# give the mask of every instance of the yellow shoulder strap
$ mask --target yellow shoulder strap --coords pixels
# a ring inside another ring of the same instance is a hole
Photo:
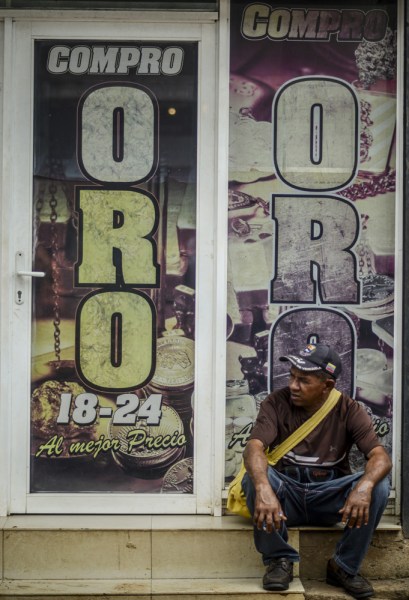
[[[339,391],[334,388],[330,393],[324,404],[304,423],[280,444],[267,454],[267,457],[269,464],[274,465],[290,450],[297,445],[318,425],[337,403],[341,395]]]

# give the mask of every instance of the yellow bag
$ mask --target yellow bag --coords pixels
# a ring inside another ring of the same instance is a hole
[[[266,450],[266,455],[269,465],[273,466],[289,451],[303,440],[323,419],[332,409],[336,404],[341,395],[339,391],[333,389],[324,404],[305,422],[285,440],[271,451]],[[246,499],[242,488],[242,480],[246,472],[243,459],[240,469],[228,488],[227,507],[228,511],[247,518],[252,518],[246,503]]]

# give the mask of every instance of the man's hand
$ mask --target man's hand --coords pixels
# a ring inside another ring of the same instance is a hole
[[[349,494],[343,507],[339,512],[342,514],[342,524],[352,528],[354,527],[359,528],[363,525],[367,525],[369,518],[369,509],[371,501],[373,486],[369,483],[360,481],[353,490]]]
[[[269,484],[265,485],[261,485],[256,488],[255,507],[253,521],[259,530],[263,529],[270,533],[275,529],[279,529],[281,525],[281,520],[287,520],[280,503],[276,495]]]
[[[287,519],[276,495],[272,489],[267,476],[268,463],[265,455],[263,443],[260,440],[254,439],[248,442],[244,452],[244,460],[246,469],[254,484],[256,493],[255,502],[255,508],[253,518],[254,522],[258,529],[263,529],[270,533],[275,529],[280,529],[281,521]]]
[[[389,456],[382,446],[377,446],[369,453],[364,475],[349,494],[343,507],[339,512],[342,514],[342,523],[351,528],[355,527],[359,528],[363,525],[368,525],[369,513],[372,495],[372,491],[376,484],[384,478],[391,470],[392,464]]]

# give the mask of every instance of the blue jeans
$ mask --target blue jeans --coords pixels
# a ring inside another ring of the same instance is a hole
[[[283,508],[288,521],[281,521],[281,528],[270,533],[254,528],[254,539],[256,548],[262,555],[264,564],[269,564],[271,560],[283,557],[287,558],[292,562],[298,562],[300,558],[298,552],[288,544],[287,526],[294,527],[302,525],[329,526],[341,521],[342,516],[338,511],[342,508],[347,497],[363,473],[356,473],[321,483],[300,483],[268,466],[268,479]],[[344,528],[342,537],[338,543],[333,557],[336,563],[349,574],[354,575],[358,572],[369,547],[374,532],[381,518],[389,497],[389,480],[386,476],[373,490],[368,523],[360,528]],[[254,514],[255,488],[247,473],[243,479],[242,485],[250,513]]]

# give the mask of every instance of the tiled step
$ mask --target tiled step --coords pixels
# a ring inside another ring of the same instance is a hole
[[[259,579],[237,579],[160,580],[156,581],[138,580],[91,580],[85,581],[59,580],[39,581],[35,580],[15,581],[3,581],[0,585],[0,600],[98,600],[185,600],[264,600],[348,600],[352,597],[340,589],[332,587],[321,581],[309,581],[302,583],[298,578],[293,581],[288,591],[279,593],[266,592],[262,590]],[[372,580],[377,600],[409,600],[409,579]]]
[[[2,530],[3,569],[2,576],[5,580],[98,579],[123,580],[204,579],[260,578],[265,571],[260,556],[254,548],[252,530],[248,521],[237,517],[223,518],[201,516],[105,516],[59,516],[7,517]],[[299,532],[295,530],[290,532],[290,543],[298,548]],[[299,575],[297,566],[294,575]]]
[[[36,580],[14,581],[3,581],[0,585],[0,600],[92,600],[151,600],[241,600],[259,600],[268,598],[270,600],[304,600],[303,586],[298,578],[291,583],[289,591],[279,593],[265,592],[261,587],[260,580],[251,578],[236,579],[189,579],[133,580],[90,580],[86,581],[56,580],[40,581]]]

